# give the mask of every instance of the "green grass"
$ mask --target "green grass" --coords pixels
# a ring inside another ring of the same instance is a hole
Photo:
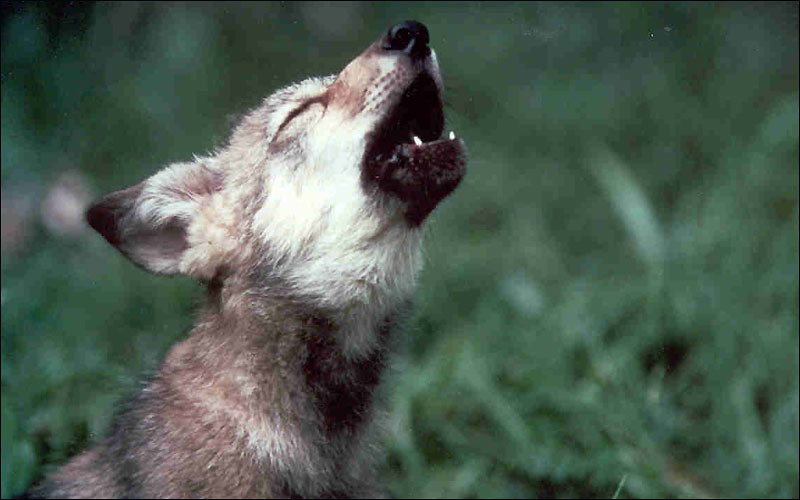
[[[2,497],[19,493],[35,478],[103,435],[117,399],[137,389],[140,379],[188,329],[200,291],[190,280],[146,276],[89,231],[63,235],[47,230],[39,214],[44,193],[65,169],[84,173],[95,195],[137,182],[163,165],[222,145],[235,118],[277,87],[309,75],[335,73],[389,25],[409,17],[427,23],[445,75],[448,126],[467,141],[470,172],[460,188],[433,215],[426,239],[426,264],[388,390],[391,407],[383,475],[396,497],[673,496],[797,497],[799,436],[798,245],[798,9],[796,3],[753,6],[738,4],[454,4],[201,6],[101,5],[82,11],[21,4],[4,17],[2,39]],[[19,218],[26,236],[16,241],[6,231]]]

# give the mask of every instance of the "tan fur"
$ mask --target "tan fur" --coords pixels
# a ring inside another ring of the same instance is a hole
[[[142,391],[117,416],[110,436],[57,471],[33,495],[61,497],[282,497],[380,496],[375,477],[375,430],[381,411],[373,395],[390,352],[390,332],[409,301],[421,263],[422,220],[463,176],[465,157],[460,139],[437,140],[441,130],[441,78],[433,52],[427,49],[427,30],[407,21],[389,31],[335,77],[313,78],[274,93],[240,122],[227,147],[213,156],[171,165],[139,184],[100,199],[88,212],[89,223],[136,264],[156,274],[185,274],[204,282],[209,296],[189,337],[171,348],[162,366]],[[417,30],[412,44],[389,47],[407,39],[395,34],[399,27]],[[424,128],[429,144],[413,144],[414,126]]]

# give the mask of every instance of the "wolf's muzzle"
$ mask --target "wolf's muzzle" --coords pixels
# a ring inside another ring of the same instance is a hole
[[[418,21],[405,21],[390,27],[372,48],[379,55],[392,56],[398,68],[387,80],[395,83],[392,92],[399,96],[386,111],[372,133],[364,155],[363,181],[367,185],[376,185],[382,191],[393,194],[406,203],[406,219],[411,226],[419,226],[441,200],[454,190],[465,174],[466,156],[464,143],[451,132],[449,137],[443,139],[444,117],[441,95],[441,76],[431,48],[428,29]],[[404,79],[396,75],[403,72],[407,75]]]

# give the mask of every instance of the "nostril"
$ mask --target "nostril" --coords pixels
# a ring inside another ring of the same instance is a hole
[[[398,25],[393,28],[390,34],[390,44],[392,49],[397,50],[405,50],[413,40],[413,35],[411,31],[404,26]]]
[[[429,36],[427,28],[423,24],[416,21],[409,20],[397,24],[389,29],[384,47],[386,49],[406,52],[413,57],[425,57],[429,52],[428,46],[429,40]]]

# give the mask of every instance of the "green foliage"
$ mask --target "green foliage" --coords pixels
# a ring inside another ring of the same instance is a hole
[[[406,18],[427,23],[446,79],[449,126],[466,141],[470,152],[469,177],[433,216],[426,241],[426,266],[419,283],[416,312],[405,330],[407,344],[387,389],[391,406],[384,476],[395,496],[529,497],[534,496],[739,496],[798,497],[798,432],[798,4],[399,4],[173,5],[124,3],[91,6],[24,4],[4,8],[2,39],[2,497],[18,493],[45,470],[102,436],[118,398],[131,392],[189,326],[198,288],[187,280],[152,277],[131,265],[93,234],[50,230],[41,200],[62,171],[79,170],[95,195],[135,183],[167,163],[220,147],[236,117],[278,87],[309,75],[335,73],[389,25]]]

